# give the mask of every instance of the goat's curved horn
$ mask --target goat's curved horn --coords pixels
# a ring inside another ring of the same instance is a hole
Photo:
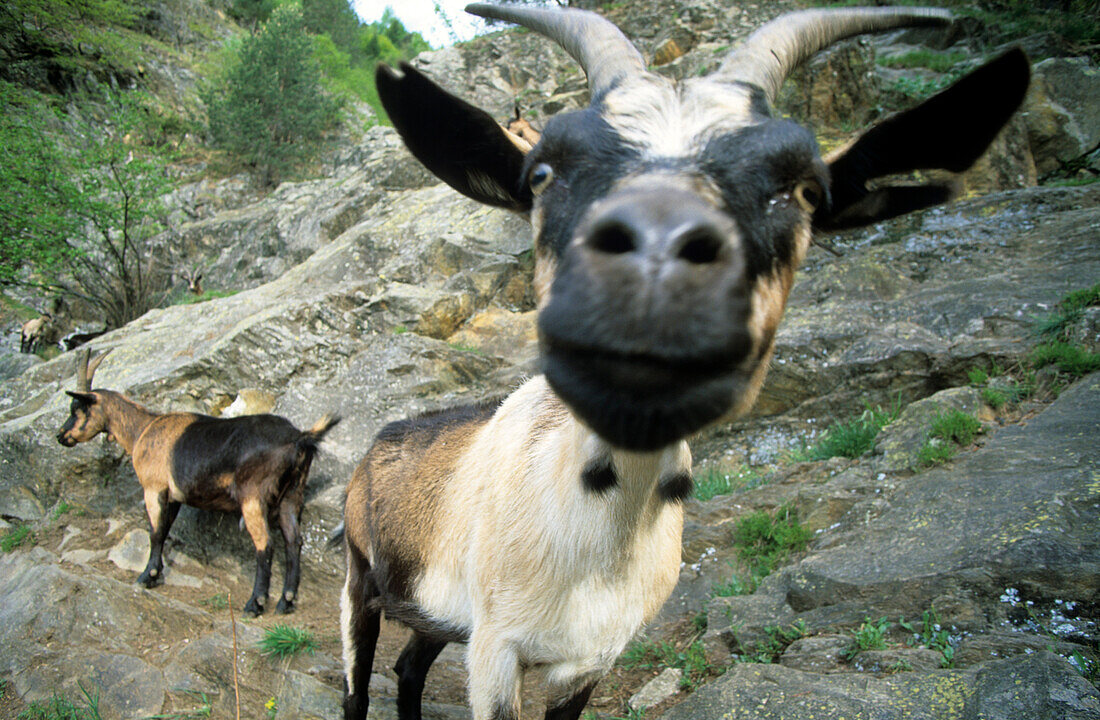
[[[740,46],[730,54],[712,78],[729,82],[747,82],[761,87],[770,102],[774,102],[784,81],[795,68],[809,57],[833,43],[860,34],[910,26],[948,24],[952,18],[951,12],[937,8],[889,8],[865,7],[831,10],[807,10],[784,15],[760,27]]]
[[[552,10],[532,7],[511,5],[506,6],[475,3],[465,7],[467,12],[483,17],[507,21],[524,26],[555,41],[579,63],[587,75],[591,95],[595,97],[610,88],[618,81],[626,77],[646,73],[645,64],[638,50],[614,24],[595,13],[577,9]]]
[[[77,380],[78,390],[82,392],[91,392],[91,384],[96,370],[104,359],[109,354],[110,348],[91,360],[91,352],[88,348],[81,352],[78,360],[77,371],[78,375]]]

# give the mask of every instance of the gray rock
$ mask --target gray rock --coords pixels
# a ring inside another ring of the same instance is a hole
[[[663,720],[708,720],[719,717],[731,720],[806,720],[810,718],[875,718],[879,720],[942,720],[946,718],[988,718],[1002,720],[1025,718],[1060,718],[1082,720],[1100,715],[1100,694],[1064,660],[1047,652],[1034,655],[987,663],[965,671],[903,672],[880,678],[839,674],[808,673],[778,665],[735,665],[726,673],[662,715]]]
[[[889,472],[904,470],[917,470],[920,465],[918,458],[919,452],[929,438],[929,431],[934,419],[946,412],[957,410],[978,419],[991,420],[989,412],[983,402],[979,390],[970,387],[948,389],[906,406],[897,419],[884,428],[876,441],[876,450],[884,456],[879,469]]]
[[[639,711],[644,711],[666,700],[679,692],[683,671],[678,668],[665,668],[662,672],[648,682],[628,699],[629,708]]]
[[[840,671],[844,654],[852,644],[851,636],[824,634],[796,640],[789,645],[780,658],[780,663],[785,667],[808,672],[823,673]]]
[[[1051,58],[1035,64],[1033,78],[1026,105],[1025,116],[1038,172],[1043,175],[1057,170],[1064,164],[1096,149],[1100,142],[1100,71],[1085,58]]]

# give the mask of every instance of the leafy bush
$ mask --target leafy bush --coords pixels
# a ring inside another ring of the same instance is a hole
[[[880,650],[886,648],[885,636],[891,625],[884,616],[874,623],[867,617],[853,636],[853,642],[843,654],[849,661],[861,652],[869,650]]]

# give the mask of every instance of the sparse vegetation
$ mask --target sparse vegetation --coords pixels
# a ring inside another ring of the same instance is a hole
[[[694,640],[683,650],[678,650],[672,643],[646,640],[639,640],[631,643],[619,658],[618,664],[627,669],[637,668],[662,670],[670,667],[679,668],[684,672],[680,685],[682,689],[693,689],[712,673],[714,669],[707,660],[701,640]]]
[[[180,305],[186,305],[204,302],[214,299],[218,299],[232,296],[240,292],[240,290],[211,290],[204,291],[201,295],[194,295],[189,293],[180,297],[176,300],[175,304]]]
[[[941,665],[945,668],[950,668],[954,666],[955,641],[947,630],[940,625],[937,613],[933,608],[922,613],[921,626],[919,630],[912,624],[903,619],[899,620],[899,625],[912,634],[908,642],[911,647],[925,647],[941,653],[942,657]]]
[[[1008,400],[1008,395],[1004,392],[998,389],[990,387],[985,387],[981,389],[981,396],[984,402],[995,410],[999,410],[1007,404]]]
[[[759,577],[750,573],[742,576],[735,573],[727,583],[712,586],[711,593],[711,597],[728,597],[752,594],[757,588],[762,577]]]
[[[766,639],[757,643],[751,651],[736,656],[735,662],[769,664],[778,662],[779,658],[791,643],[807,635],[808,630],[804,621],[800,619],[786,627],[776,625],[764,627]]]
[[[981,423],[973,416],[956,409],[951,409],[934,416],[930,426],[928,439],[918,452],[917,462],[923,468],[943,463],[953,457],[959,446],[969,445],[982,430]]]
[[[1056,341],[1036,346],[1029,355],[1029,360],[1036,369],[1048,366],[1054,366],[1061,372],[1072,378],[1077,378],[1100,369],[1100,353],[1093,353],[1080,346],[1060,341]]]
[[[17,720],[102,720],[99,708],[99,697],[98,692],[91,692],[81,683],[79,688],[83,696],[83,706],[77,705],[60,694],[56,694],[47,702],[34,701],[17,716]]]
[[[733,541],[739,557],[748,564],[754,577],[764,577],[788,559],[792,553],[804,550],[813,534],[799,523],[797,511],[789,505],[780,506],[773,515],[761,510],[739,520],[733,532]]]
[[[229,606],[228,593],[220,593],[200,601],[200,604],[212,611],[219,611],[227,609]]]
[[[890,410],[867,407],[862,415],[851,421],[844,423],[836,422],[828,428],[822,438],[815,443],[792,454],[792,459],[798,461],[818,461],[836,457],[856,458],[873,449],[875,439],[880,431],[897,417],[900,411],[900,401]]]
[[[869,618],[865,618],[853,636],[853,642],[843,654],[845,658],[850,660],[861,652],[869,650],[879,650],[887,648],[885,637],[891,626],[884,616],[877,621],[873,622]]]
[[[75,507],[66,501],[62,500],[58,504],[50,514],[50,521],[55,522],[59,520],[61,516],[71,511]]]
[[[749,467],[742,465],[736,471],[732,471],[716,467],[709,468],[701,474],[696,476],[694,482],[693,497],[701,501],[707,501],[717,496],[758,487],[763,481],[763,477]]]
[[[0,539],[0,550],[6,553],[12,551],[25,544],[33,544],[35,540],[35,536],[29,525],[23,524],[13,526],[6,531]]]
[[[1054,311],[1048,316],[1039,320],[1035,331],[1038,336],[1044,340],[1053,343],[1061,342],[1065,343],[1070,341],[1070,331],[1073,325],[1081,320],[1087,307],[1100,305],[1100,283],[1090,287],[1068,293],[1056,306]]]
[[[307,629],[280,624],[276,624],[265,630],[264,636],[259,643],[259,649],[262,654],[280,659],[290,658],[302,653],[313,654],[318,646],[317,642],[312,632]]]

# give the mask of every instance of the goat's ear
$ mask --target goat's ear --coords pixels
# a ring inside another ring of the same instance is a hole
[[[442,89],[407,63],[401,63],[399,74],[383,63],[376,70],[376,85],[383,106],[411,153],[434,174],[460,192],[483,203],[525,211],[531,208],[531,192],[521,180],[525,152],[490,115]]]
[[[1030,61],[1021,49],[1013,49],[986,64],[916,107],[888,118],[870,129],[836,157],[828,160],[831,177],[831,203],[814,214],[814,226],[827,231],[865,225],[944,202],[954,196],[954,183],[945,182],[916,185],[889,185],[869,190],[866,183],[875,178],[922,169],[942,169],[957,173],[968,169],[985,151],[1024,99],[1030,78]]]
[[[95,404],[97,401],[97,397],[94,393],[88,392],[83,392],[65,391],[68,395],[77,400],[89,405]]]

